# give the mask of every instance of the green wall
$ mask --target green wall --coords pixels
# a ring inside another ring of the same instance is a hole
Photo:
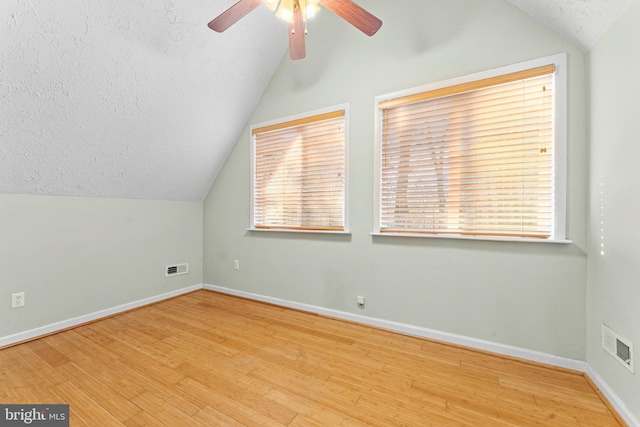
[[[0,199],[0,261],[2,272],[0,283],[0,338],[102,310],[202,283],[202,202],[183,202],[1,194]],[[165,278],[165,265],[189,262],[190,274]],[[26,306],[18,309],[10,309],[10,293],[25,291]]]
[[[385,22],[380,32],[370,39],[325,10],[309,23],[306,59],[294,62],[285,57],[250,120],[257,123],[350,102],[350,236],[245,231],[249,224],[249,134],[247,126],[206,199],[204,209],[204,283],[370,316],[530,349],[581,360],[585,359],[587,160],[586,56],[571,44],[503,0],[401,1],[372,0],[361,3]],[[373,178],[374,96],[393,91],[559,53],[567,53],[569,70],[568,109],[568,235],[573,244],[523,243],[411,238],[372,237],[373,224]],[[357,309],[356,295],[366,296],[366,309]],[[240,270],[233,270],[233,259],[240,260]]]
[[[589,278],[587,305],[587,338],[588,344],[587,361],[640,420],[640,367],[638,363],[640,339],[640,231],[632,226],[640,216],[640,171],[638,164],[640,157],[640,70],[640,57],[637,49],[640,44],[640,1],[634,0],[623,16],[616,24],[590,52],[591,137],[589,250],[588,254]],[[603,323],[636,345],[636,371],[635,376],[601,348],[600,327]]]

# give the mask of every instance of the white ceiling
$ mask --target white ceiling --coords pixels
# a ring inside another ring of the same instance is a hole
[[[608,29],[621,15],[631,2],[631,0],[507,0],[533,17],[557,32],[586,51],[591,49]]]
[[[202,200],[243,129],[270,79],[287,49],[286,26],[265,7],[260,7],[223,34],[212,33],[206,23],[236,1],[234,0],[2,0],[0,4],[0,193],[36,194],[181,200]],[[507,0],[588,51],[632,0]],[[357,0],[365,9],[367,0]]]
[[[266,8],[261,8],[224,34],[216,34],[207,28],[208,21],[232,4],[233,0],[0,0],[0,193],[41,194],[181,200],[202,200],[239,135],[287,48],[285,30]]]

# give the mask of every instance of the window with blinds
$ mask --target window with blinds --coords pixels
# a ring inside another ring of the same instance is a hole
[[[346,196],[347,180],[346,107],[340,109],[252,127],[252,229],[264,229],[339,232],[346,231]]]
[[[554,226],[565,219],[556,217],[556,160],[555,121],[556,102],[555,64],[549,64],[396,97],[378,99],[379,117],[379,163],[377,220],[380,233],[413,233],[417,234],[540,239],[558,238]]]

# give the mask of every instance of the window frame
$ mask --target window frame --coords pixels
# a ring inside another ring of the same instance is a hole
[[[250,147],[250,224],[246,231],[275,232],[298,233],[325,234],[351,234],[349,220],[349,198],[350,176],[349,160],[350,110],[350,103],[343,103],[332,106],[289,116],[279,118],[263,122],[252,124],[249,131]],[[255,130],[257,129],[283,125],[291,122],[304,121],[310,118],[343,111],[344,127],[344,160],[345,164],[344,177],[344,204],[343,208],[344,216],[344,230],[322,229],[310,228],[262,227],[256,226],[255,203],[256,167],[256,147]]]
[[[375,236],[383,236],[458,239],[470,240],[515,241],[550,243],[571,243],[566,236],[566,213],[567,195],[566,191],[567,171],[567,63],[566,54],[559,54],[496,68],[427,84],[386,94],[375,96],[375,105],[374,180],[374,230],[371,234]],[[553,130],[553,148],[552,172],[554,177],[553,194],[553,208],[554,215],[551,236],[546,238],[488,235],[444,234],[394,231],[390,232],[381,230],[381,180],[382,170],[381,159],[383,114],[380,104],[389,101],[422,93],[519,72],[548,65],[555,65],[554,82]]]

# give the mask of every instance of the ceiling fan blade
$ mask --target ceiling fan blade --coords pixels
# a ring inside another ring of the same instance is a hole
[[[369,36],[374,35],[382,25],[382,21],[367,11],[350,0],[320,0],[320,4],[326,8],[344,19]]]
[[[262,2],[262,0],[240,0],[210,22],[209,21],[208,27],[217,32],[223,32],[246,15],[259,6]]]
[[[296,60],[304,58],[306,56],[305,37],[305,30],[302,10],[297,1],[296,0],[295,4],[292,22],[289,23],[289,44],[290,56],[292,60]]]

